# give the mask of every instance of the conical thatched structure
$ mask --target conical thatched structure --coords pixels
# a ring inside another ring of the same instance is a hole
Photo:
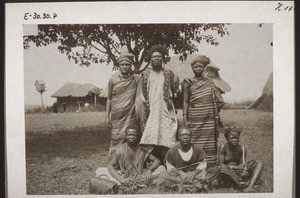
[[[273,72],[272,72],[269,77],[263,89],[262,94],[250,107],[250,109],[255,109],[265,111],[273,112]]]

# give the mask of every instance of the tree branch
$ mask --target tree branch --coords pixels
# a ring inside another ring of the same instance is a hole
[[[117,60],[115,56],[112,52],[108,43],[105,39],[104,42],[106,43],[103,43],[107,45],[104,47],[107,51],[107,53],[111,59],[114,63],[116,65],[118,65]]]
[[[105,54],[106,52],[101,50],[97,47],[91,43],[90,43],[92,47],[93,47],[99,51]],[[100,45],[101,45],[101,44],[100,43]]]
[[[147,64],[143,69],[139,70],[139,73],[141,73],[147,69],[150,64],[150,62],[147,63]]]
[[[144,50],[142,54],[141,58],[138,64],[139,64],[140,67],[141,65],[142,64],[144,60],[147,55],[147,53],[149,49],[148,48],[150,47],[146,46],[145,45]]]
[[[132,48],[131,45],[131,41],[129,37],[127,40],[126,38],[126,43],[129,53],[134,53]]]
[[[116,53],[120,54],[120,53],[117,49],[113,43],[111,43],[111,44],[113,48],[116,52]]]

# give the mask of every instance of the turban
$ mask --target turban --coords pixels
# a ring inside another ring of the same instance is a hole
[[[121,54],[117,60],[118,64],[119,63],[122,61],[127,61],[131,63],[132,65],[134,61],[134,59],[133,61],[134,55],[130,53],[121,53]]]
[[[209,64],[210,63],[210,59],[207,57],[203,55],[201,55],[192,60],[191,65],[192,66],[197,62],[199,62],[205,65],[205,66]]]
[[[225,127],[224,136],[227,137],[230,133],[231,132],[236,132],[240,134],[241,134],[242,130],[236,127],[227,127],[226,129]]]
[[[153,53],[156,52],[160,52],[162,55],[164,59],[166,55],[167,57],[168,55],[168,50],[162,46],[158,45],[154,45],[156,46],[151,47],[149,51],[148,52],[149,59]]]

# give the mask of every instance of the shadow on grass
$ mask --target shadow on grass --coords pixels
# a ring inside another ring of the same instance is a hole
[[[54,133],[50,134],[46,134],[32,133],[30,132],[26,133],[26,158],[54,157],[84,157],[88,157],[88,153],[106,152],[108,151],[110,142],[110,132],[108,128],[97,126],[91,126],[89,127],[77,128],[74,130],[67,130],[58,131]]]
[[[97,126],[78,127],[73,130],[63,130],[49,131],[49,135],[44,132],[38,131],[31,132],[26,131],[26,183],[27,194],[38,195],[46,194],[50,195],[85,194],[90,194],[88,189],[89,185],[89,179],[95,175],[95,170],[101,166],[106,166],[106,161],[109,157],[107,155],[110,143],[110,130],[106,127],[102,125],[95,125]],[[249,151],[246,159],[260,159],[265,163],[259,184],[258,192],[273,192],[273,114],[246,110],[225,110],[222,115],[223,121],[227,124],[244,128],[242,135],[242,139],[246,139],[245,144]],[[229,189],[221,188],[212,190],[208,193],[240,193],[235,189]],[[141,193],[152,194],[166,194],[175,192],[160,192],[157,188],[151,187],[146,189],[147,191]],[[225,139],[222,133],[220,133],[219,144],[225,143]]]

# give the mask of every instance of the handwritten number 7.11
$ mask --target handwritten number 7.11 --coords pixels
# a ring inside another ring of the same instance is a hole
[[[31,19],[30,18],[35,20],[38,19],[55,19],[57,16],[57,14],[55,13],[50,14],[46,13],[39,14],[35,12],[32,14],[28,12],[26,14],[25,12],[24,19],[25,20]]]
[[[282,3],[279,2],[276,8],[274,9],[277,10],[279,12],[283,10],[285,11],[289,11],[289,12],[293,9],[295,8],[292,6],[286,6]]]

